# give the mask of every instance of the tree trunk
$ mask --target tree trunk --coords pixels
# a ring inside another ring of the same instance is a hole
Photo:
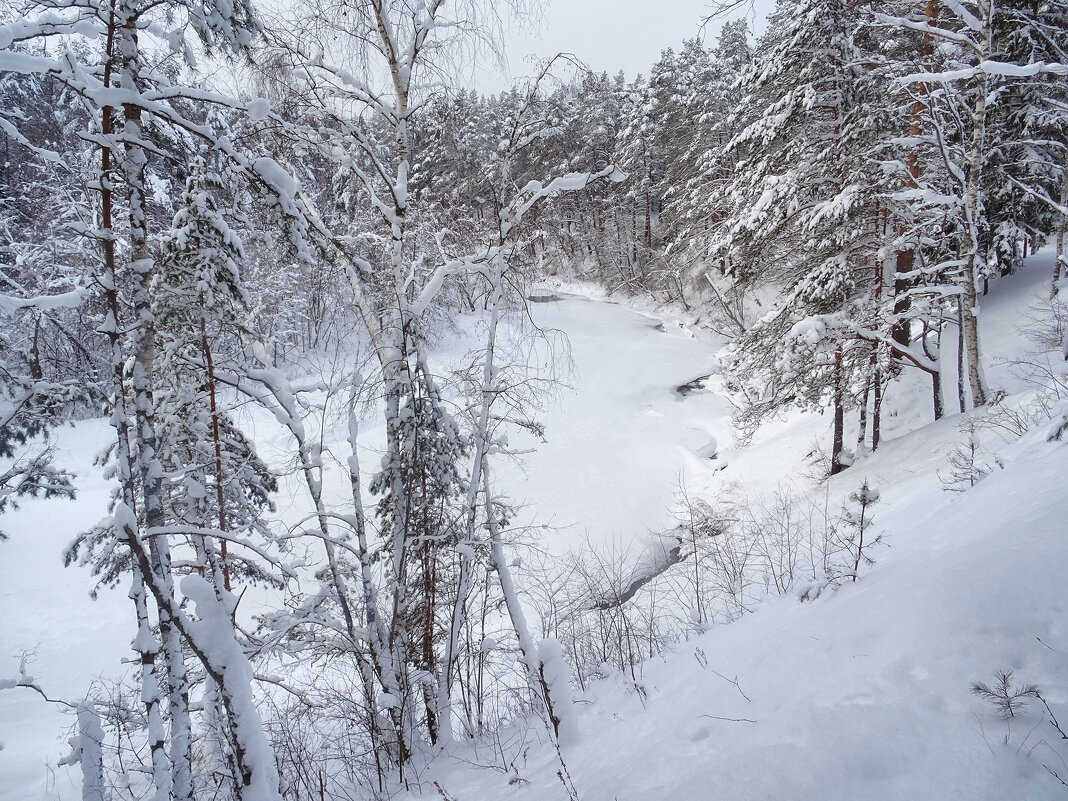
[[[941,369],[931,372],[932,386],[933,420],[938,421],[944,416],[944,410]]]
[[[844,446],[844,423],[842,363],[843,355],[841,345],[837,345],[834,356],[833,422],[830,475],[835,475],[843,471],[846,466],[842,462],[842,454]]]
[[[228,521],[224,485],[224,476],[222,454],[222,443],[220,421],[217,403],[217,386],[211,346],[207,336],[205,318],[200,319],[201,347],[205,360],[207,384],[209,395],[212,437],[214,449],[217,516],[219,531],[228,532]],[[226,539],[222,538],[219,544],[220,548],[219,557],[222,573],[224,590],[231,591],[230,571],[227,558],[228,544]]]
[[[931,354],[928,344],[928,338],[930,334],[930,327],[925,325],[925,331],[923,339],[923,347],[925,355],[935,363],[936,370],[931,371],[932,387],[933,415],[935,422],[944,416],[944,407],[942,387],[941,352],[941,339],[942,331],[941,316],[937,324],[936,345],[937,356]]]
[[[914,252],[911,248],[897,252],[895,260],[894,299],[893,313],[894,317],[891,332],[891,337],[894,342],[907,348],[911,343],[910,322],[907,316],[911,306],[911,300],[907,293],[911,283],[909,276],[914,266]]]
[[[399,686],[388,648],[388,639],[378,607],[377,589],[373,575],[375,556],[369,547],[363,505],[358,448],[357,384],[354,380],[349,400],[348,441],[350,452],[348,464],[353,510],[352,524],[356,534],[360,565],[360,576],[367,646],[371,663],[361,659],[359,664],[368,714],[370,732],[380,788],[384,789],[386,777],[379,744],[383,739],[382,727],[387,724],[396,729],[397,719],[387,716],[383,718],[377,714],[377,694],[374,684],[375,676],[386,693],[399,693]],[[397,743],[401,742],[402,733],[392,731],[391,740]]]
[[[872,429],[872,452],[876,452],[880,444],[881,432],[881,407],[883,395],[883,390],[881,380],[881,370],[876,369],[874,380],[873,394]]]
[[[1068,265],[1068,255],[1065,251],[1066,229],[1068,225],[1068,160],[1062,167],[1062,180],[1060,190],[1059,202],[1061,207],[1056,237],[1055,256],[1053,273],[1050,292],[1051,299],[1057,297],[1059,290],[1059,283]]]
[[[905,347],[909,346],[911,339],[907,315],[911,306],[911,301],[907,294],[912,284],[910,276],[915,266],[915,251],[913,246],[904,243],[896,253],[894,291],[894,320],[891,336],[893,341]],[[919,82],[916,86],[917,97],[911,108],[909,135],[914,141],[923,133],[923,113],[927,106],[926,100],[929,90],[926,84]],[[922,170],[915,148],[906,153],[906,166],[908,171],[907,186],[911,189],[918,188]],[[927,0],[924,7],[927,24],[934,25],[940,14],[940,0]],[[921,59],[928,62],[932,50],[933,41],[930,34],[924,34],[921,45]],[[903,226],[899,232],[904,235]]]
[[[866,448],[866,444],[868,424],[868,406],[872,385],[872,374],[869,374],[861,399],[859,411],[859,430],[857,438],[856,451],[858,456],[864,452]],[[874,363],[875,359],[873,353],[870,363],[874,372]]]
[[[978,407],[987,404],[987,391],[982,373],[978,326],[977,272],[979,265],[979,230],[983,212],[981,206],[979,194],[981,177],[989,81],[985,73],[981,73],[977,81],[975,105],[972,117],[972,130],[965,197],[967,216],[964,241],[965,266],[963,275],[962,326],[967,365],[967,372],[973,405]],[[983,33],[982,58],[989,58],[992,49],[993,21],[993,0],[981,0],[980,7],[983,13]]]
[[[956,361],[957,373],[957,396],[959,412],[963,414],[967,409],[966,399],[964,362],[965,358],[965,349],[963,319],[963,301],[959,295],[956,302],[957,306],[957,357]]]
[[[79,737],[79,745],[77,750],[82,776],[82,801],[105,801],[108,797],[105,788],[102,745],[104,740],[104,732],[99,715],[91,703],[86,699],[77,707],[77,717]]]
[[[465,503],[464,548],[459,549],[460,573],[440,680],[438,704],[441,716],[449,725],[441,727],[447,737],[451,737],[451,694],[460,637],[466,620],[466,604],[470,591],[473,568],[470,555],[472,545],[476,539],[477,501],[483,464],[489,443],[490,412],[497,395],[494,378],[496,374],[496,340],[502,291],[502,277],[497,274],[487,304],[490,315],[488,325],[482,379],[481,403],[474,444],[475,450]]]
[[[560,712],[556,709],[551,690],[542,670],[542,663],[538,648],[530,632],[518,593],[514,585],[504,554],[500,536],[499,524],[494,506],[488,465],[484,463],[482,470],[485,507],[490,538],[492,567],[498,576],[505,601],[505,605],[518,640],[521,656],[520,661],[525,667],[529,684],[544,705],[555,739],[559,740],[561,721]]]
[[[189,706],[189,685],[185,663],[185,653],[179,633],[171,620],[167,610],[160,610],[160,632],[167,664],[167,691],[170,722],[170,741],[169,756],[172,774],[172,801],[193,801],[192,730]]]

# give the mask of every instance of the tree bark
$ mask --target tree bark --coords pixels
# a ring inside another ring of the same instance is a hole
[[[1068,255],[1065,251],[1066,229],[1068,225],[1068,160],[1062,167],[1062,179],[1059,200],[1061,208],[1056,237],[1055,258],[1050,293],[1051,299],[1056,298],[1059,291],[1059,283],[1068,265]]]
[[[202,317],[200,321],[201,347],[205,360],[206,374],[209,397],[212,437],[214,447],[217,518],[220,531],[228,531],[228,521],[225,496],[221,430],[217,401],[217,386],[212,351],[206,329],[206,320]],[[223,585],[226,591],[231,591],[231,582],[229,566],[227,558],[227,541],[224,537],[219,544],[219,559],[222,571]]]
[[[905,347],[912,341],[907,315],[911,307],[911,301],[907,293],[913,282],[910,276],[915,266],[915,248],[903,242],[901,248],[895,253],[894,309],[894,320],[891,335],[893,341]],[[909,136],[914,140],[922,134],[923,128],[922,121],[929,89],[925,83],[917,83],[916,88],[917,98],[912,104],[909,129]],[[910,189],[918,188],[922,170],[914,144],[906,155],[906,165],[908,173],[907,184]],[[925,0],[924,15],[928,24],[934,25],[940,14],[940,0]],[[921,60],[928,61],[932,51],[933,41],[930,34],[924,33],[921,42]],[[902,225],[899,234],[904,235],[905,231]]]
[[[987,391],[982,373],[978,325],[977,271],[979,267],[979,228],[982,215],[980,188],[989,81],[986,73],[981,73],[977,79],[976,96],[972,118],[972,127],[965,195],[966,220],[964,243],[965,265],[963,277],[962,314],[962,327],[969,385],[974,407],[987,404]],[[983,22],[983,39],[981,58],[989,58],[992,48],[993,22],[993,0],[980,0]]]
[[[842,361],[844,357],[840,343],[836,348],[834,355],[833,416],[832,446],[830,475],[835,475],[843,471],[847,467],[842,462],[842,454],[844,447],[844,422]]]
[[[874,376],[872,423],[872,452],[876,452],[880,444],[881,432],[881,408],[883,396],[883,390],[881,380],[881,370],[877,369]]]

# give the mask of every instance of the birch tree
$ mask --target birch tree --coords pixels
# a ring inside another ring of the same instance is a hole
[[[88,137],[97,147],[99,170],[92,185],[99,193],[98,220],[84,232],[101,245],[102,256],[95,280],[106,314],[102,329],[109,342],[111,369],[110,403],[116,436],[111,469],[117,485],[107,529],[127,549],[126,556],[108,560],[107,570],[129,569],[138,633],[133,645],[139,654],[151,766],[151,794],[158,799],[192,797],[188,742],[188,712],[184,707],[183,644],[187,646],[219,690],[234,754],[233,791],[238,798],[277,798],[278,778],[251,694],[251,672],[233,631],[233,599],[224,588],[190,575],[182,580],[183,594],[197,605],[196,619],[180,608],[169,539],[177,532],[167,525],[157,408],[157,323],[151,297],[156,265],[153,243],[151,200],[145,179],[157,147],[151,143],[153,126],[169,127],[210,142],[246,174],[275,191],[276,203],[293,218],[301,215],[300,202],[272,160],[250,158],[180,109],[182,99],[236,106],[232,98],[178,87],[151,61],[142,39],[158,37],[166,50],[194,63],[198,49],[241,54],[258,28],[246,3],[211,6],[174,3],[161,10],[155,4],[92,4],[28,14],[5,28],[2,40],[10,46],[0,54],[0,71],[50,75],[84,100],[97,120]],[[44,38],[93,33],[105,49],[98,57],[81,61],[70,48],[57,57],[25,53],[23,43]],[[170,734],[166,725],[163,686],[170,687]]]
[[[995,37],[1000,25],[1009,42],[1027,28],[1050,33],[1053,46],[1041,52],[1057,54],[1060,35],[1034,15],[1017,8],[1003,16],[994,0],[947,4],[933,17],[877,15],[881,21],[920,33],[938,43],[938,61],[931,68],[898,77],[898,87],[927,87],[916,108],[929,134],[922,157],[942,168],[917,180],[918,188],[914,196],[918,205],[929,205],[958,222],[961,345],[972,404],[979,406],[986,404],[990,392],[983,377],[979,331],[979,281],[989,276],[988,263],[991,255],[984,246],[991,226],[991,199],[984,190],[984,164],[992,145],[996,153],[1012,149],[1015,137],[1004,129],[994,131],[989,123],[1001,103],[1007,103],[1022,84],[1041,76],[1063,76],[1067,70],[1061,63],[1036,60],[1036,48],[1008,47],[1002,51]],[[1030,188],[1016,178],[1008,183],[1024,186],[1028,194],[1042,193],[1041,185]],[[942,176],[945,183],[939,186],[934,176]]]
[[[440,744],[452,739],[451,687],[471,564],[464,562],[475,521],[484,521],[485,471],[486,442],[467,443],[443,400],[442,379],[431,367],[429,344],[436,307],[451,283],[463,276],[484,286],[488,303],[495,308],[507,255],[515,252],[524,217],[546,200],[616,174],[614,167],[523,182],[514,170],[521,153],[556,129],[531,127],[521,102],[508,135],[507,157],[483,170],[472,184],[490,188],[491,225],[460,230],[434,227],[445,217],[433,215],[456,185],[412,182],[414,164],[426,175],[419,120],[434,105],[424,84],[440,66],[453,18],[443,3],[413,7],[367,1],[333,17],[324,11],[305,26],[345,42],[333,59],[309,57],[310,48],[299,44],[283,51],[306,85],[308,127],[291,127],[293,141],[310,143],[336,166],[332,184],[349,198],[358,198],[376,217],[369,231],[362,216],[337,228],[329,242],[333,258],[347,274],[352,303],[376,362],[369,376],[351,369],[351,399],[376,386],[383,417],[385,445],[379,468],[367,484],[359,472],[359,408],[350,401],[348,469],[353,512],[341,515],[328,508],[321,496],[322,457],[303,433],[299,411],[279,375],[262,355],[263,369],[246,372],[246,378],[268,389],[279,416],[297,439],[319,523],[318,534],[330,554],[323,576],[343,620],[349,651],[361,671],[372,741],[381,741],[402,778],[421,743]],[[459,590],[442,583],[454,551],[459,553]],[[474,447],[473,472],[462,469]],[[368,494],[377,496],[372,519]]]

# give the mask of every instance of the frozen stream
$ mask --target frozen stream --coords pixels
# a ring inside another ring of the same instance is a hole
[[[715,342],[672,321],[650,318],[618,304],[565,295],[559,302],[533,305],[531,312],[536,325],[564,332],[570,349],[571,369],[561,375],[562,383],[539,416],[546,426],[546,440],[518,466],[501,465],[497,472],[513,500],[525,507],[519,519],[553,526],[545,544],[553,552],[616,540],[628,543],[649,532],[674,527],[674,496],[681,483],[701,483],[721,462],[720,451],[730,445],[730,407],[724,398],[710,389],[682,395],[676,387],[715,370]]]

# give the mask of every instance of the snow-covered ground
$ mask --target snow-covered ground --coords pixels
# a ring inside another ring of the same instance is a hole
[[[711,393],[681,404],[675,386],[712,370],[718,343],[674,323],[666,324],[616,304],[570,295],[558,303],[533,305],[533,322],[548,333],[540,346],[529,344],[531,324],[520,316],[511,322],[516,348],[537,364],[556,359],[563,384],[542,399],[547,442],[530,437],[514,437],[516,449],[537,448],[520,462],[502,462],[497,469],[513,500],[521,506],[520,524],[544,524],[545,547],[558,554],[592,541],[641,540],[650,531],[672,526],[673,492],[681,473],[701,461],[695,454],[729,429],[728,404]],[[104,420],[90,420],[58,432],[61,462],[79,475],[77,502],[28,502],[2,521],[12,540],[0,546],[0,678],[15,677],[22,652],[34,652],[27,670],[56,698],[78,699],[97,676],[113,677],[125,670],[121,660],[130,658],[130,604],[124,587],[102,592],[95,603],[87,596],[94,583],[86,568],[63,568],[61,553],[78,532],[105,515],[108,489],[92,459],[112,433]],[[78,797],[77,772],[54,766],[67,751],[64,729],[71,721],[28,690],[0,691],[0,798]],[[270,417],[260,414],[249,420],[264,456],[279,463],[289,443]],[[460,361],[473,343],[463,327],[443,337],[439,357],[444,365]],[[282,483],[296,498],[279,497],[279,515],[292,522],[307,510],[296,479],[291,477]],[[381,429],[372,417],[362,431],[364,469],[373,469]],[[328,495],[343,502],[348,481],[339,471],[327,485]],[[343,454],[344,432],[338,430],[326,440]],[[254,592],[244,603],[246,610],[268,601]]]
[[[769,599],[759,611],[676,646],[672,652],[647,664],[638,683],[619,675],[593,684],[576,707],[580,737],[562,752],[582,801],[648,801],[652,799],[1052,799],[1068,793],[1050,771],[1068,777],[1068,748],[1035,699],[1021,716],[1007,722],[969,689],[974,681],[993,683],[995,670],[1014,671],[1016,685],[1036,684],[1063,725],[1068,715],[1068,503],[1058,489],[1068,471],[1068,446],[1046,440],[1047,424],[1018,440],[991,427],[980,432],[984,449],[1004,465],[970,491],[958,495],[942,489],[948,453],[963,440],[959,415],[930,424],[929,383],[921,376],[908,376],[887,402],[883,445],[830,483],[829,494],[839,499],[866,479],[881,492],[874,528],[885,536],[874,567],[862,570],[860,579],[807,604],[790,597]],[[812,485],[801,473],[814,439],[827,439],[829,418],[795,413],[765,426],[748,449],[734,450],[715,377],[708,389],[676,402],[675,445],[699,456],[682,460],[688,484],[713,495],[728,482],[740,482],[749,492],[766,492],[785,482],[802,489]],[[515,770],[472,770],[464,760],[438,762],[431,777],[455,799],[564,799],[556,751],[544,745],[523,751],[539,728],[533,723],[529,732],[517,727],[500,738]],[[1046,293],[1047,259],[1040,256],[1022,274],[996,284],[982,301],[982,326],[990,382],[1010,393],[1005,406],[1019,409],[1029,392],[1007,364],[1032,348],[1020,331],[1033,303]],[[719,459],[711,463],[683,436],[703,431],[719,443]],[[943,356],[952,364],[951,342]]]
[[[730,442],[730,406],[725,397],[708,391],[682,395],[676,388],[717,370],[715,352],[723,343],[676,320],[651,317],[617,304],[566,293],[559,302],[533,305],[530,313],[537,326],[565,333],[572,365],[562,373],[562,383],[539,416],[546,428],[546,443],[525,442],[536,449],[518,465],[498,467],[498,472],[513,501],[526,508],[521,521],[552,525],[543,545],[553,553],[622,541],[629,542],[675,526],[674,496],[677,486],[714,470],[710,458]]]
[[[805,604],[778,597],[747,617],[676,646],[674,652],[646,666],[640,686],[619,676],[594,684],[576,707],[580,736],[563,755],[583,801],[650,801],[661,798],[790,799],[1046,799],[1064,790],[1042,765],[1067,775],[1068,748],[1036,714],[1004,724],[968,687],[1000,670],[1016,670],[1017,681],[1037,683],[1063,723],[1068,721],[1068,541],[1068,504],[1059,488],[1068,472],[1068,448],[1033,432],[1017,442],[989,440],[1004,467],[964,494],[944,493],[936,474],[961,436],[956,416],[927,426],[928,392],[918,376],[890,399],[883,447],[834,480],[830,490],[841,497],[865,478],[883,494],[874,516],[886,543],[859,581]],[[676,492],[714,493],[729,480],[764,492],[787,479],[806,487],[798,472],[815,436],[824,438],[830,419],[796,414],[766,426],[748,449],[735,449],[728,402],[718,391],[716,351],[722,343],[677,321],[601,300],[566,295],[560,301],[532,306],[535,324],[564,332],[570,345],[571,366],[541,414],[547,442],[515,440],[516,447],[537,447],[518,465],[500,464],[496,471],[513,499],[524,504],[519,523],[546,524],[543,546],[554,554],[617,542],[641,547],[651,533],[672,527]],[[92,579],[83,568],[62,568],[60,552],[78,530],[104,515],[107,489],[90,460],[109,433],[103,421],[87,421],[59,434],[64,460],[80,475],[78,502],[30,502],[2,522],[12,538],[0,548],[0,679],[16,674],[20,652],[37,649],[29,670],[55,697],[78,698],[96,677],[117,675],[129,653],[130,616],[123,588],[89,601]],[[53,767],[65,750],[62,716],[25,690],[0,692],[0,799],[77,798],[77,771]],[[515,763],[522,781],[509,784],[509,774],[440,758],[427,775],[459,801],[565,798],[554,750],[536,746]],[[1020,316],[1048,273],[1041,257],[1030,270],[994,285],[981,313],[984,343],[991,364],[1021,354]],[[442,341],[442,362],[458,359],[468,345],[462,328]],[[1003,367],[990,367],[991,381],[1013,391],[1022,389]],[[281,441],[265,420],[256,433],[266,452]],[[683,395],[676,387],[710,374],[702,389]],[[519,727],[502,735],[505,744],[524,738]],[[379,433],[370,425],[364,433],[370,449]]]
[[[1064,505],[1048,498],[1068,469],[1068,448],[1039,445],[1022,451],[979,491],[911,513],[901,501],[878,519],[891,548],[861,580],[811,604],[782,598],[758,612],[677,647],[674,654],[647,667],[640,689],[621,677],[596,684],[579,713],[580,740],[563,751],[572,776],[583,801],[685,799],[1052,799],[1061,790],[1043,764],[1062,770],[1068,752],[1049,725],[1030,715],[1006,724],[968,690],[974,680],[990,681],[995,669],[1015,670],[1019,682],[1035,682],[1061,713],[1068,707],[1068,639]],[[517,765],[526,784],[509,785],[507,775],[441,766],[438,779],[451,797],[462,799],[536,799],[565,796],[557,785],[555,753],[545,747]],[[887,450],[886,468],[916,446],[915,440]]]
[[[831,482],[830,492],[840,497],[865,479],[882,492],[874,527],[886,536],[874,567],[863,571],[859,580],[804,605],[791,597],[773,599],[755,613],[676,646],[674,652],[647,665],[639,683],[620,675],[594,684],[577,709],[581,739],[564,748],[564,759],[583,801],[646,801],[650,799],[1050,799],[1066,793],[1051,771],[1067,776],[1068,747],[1033,699],[1028,712],[1006,723],[969,690],[974,681],[992,682],[996,670],[1014,671],[1016,684],[1036,683],[1063,725],[1068,716],[1068,503],[1058,489],[1068,471],[1068,446],[1046,440],[1047,424],[1016,441],[985,429],[984,442],[1004,466],[967,493],[947,493],[940,484],[948,453],[962,440],[959,416],[921,426],[930,409],[926,383],[912,378],[913,388],[898,392],[886,410],[889,441]],[[785,480],[805,484],[796,476],[814,437],[825,437],[830,420],[795,414],[767,427],[748,450],[723,453],[730,467],[710,480],[730,478],[761,492]],[[1034,299],[1047,291],[1045,262],[1040,257],[1029,271],[997,284],[983,301],[983,331],[992,382],[1014,393],[1025,389],[1005,365],[1029,348],[1019,329]],[[435,777],[451,797],[464,799],[564,797],[556,752],[544,746],[515,761],[521,778],[439,761]]]
[[[4,516],[2,526],[11,539],[0,544],[0,678],[15,678],[22,653],[29,652],[27,671],[52,698],[76,700],[85,696],[92,682],[99,676],[114,677],[124,670],[121,660],[131,658],[130,601],[125,597],[126,587],[102,592],[95,602],[88,597],[95,582],[86,569],[63,567],[62,553],[75,535],[105,516],[110,490],[92,460],[111,432],[106,420],[82,421],[58,435],[58,461],[77,474],[78,500],[62,502],[28,500],[21,508]],[[80,777],[76,769],[56,768],[57,761],[68,754],[65,730],[74,720],[63,716],[59,709],[26,689],[0,691],[0,798],[11,799],[80,798]]]

